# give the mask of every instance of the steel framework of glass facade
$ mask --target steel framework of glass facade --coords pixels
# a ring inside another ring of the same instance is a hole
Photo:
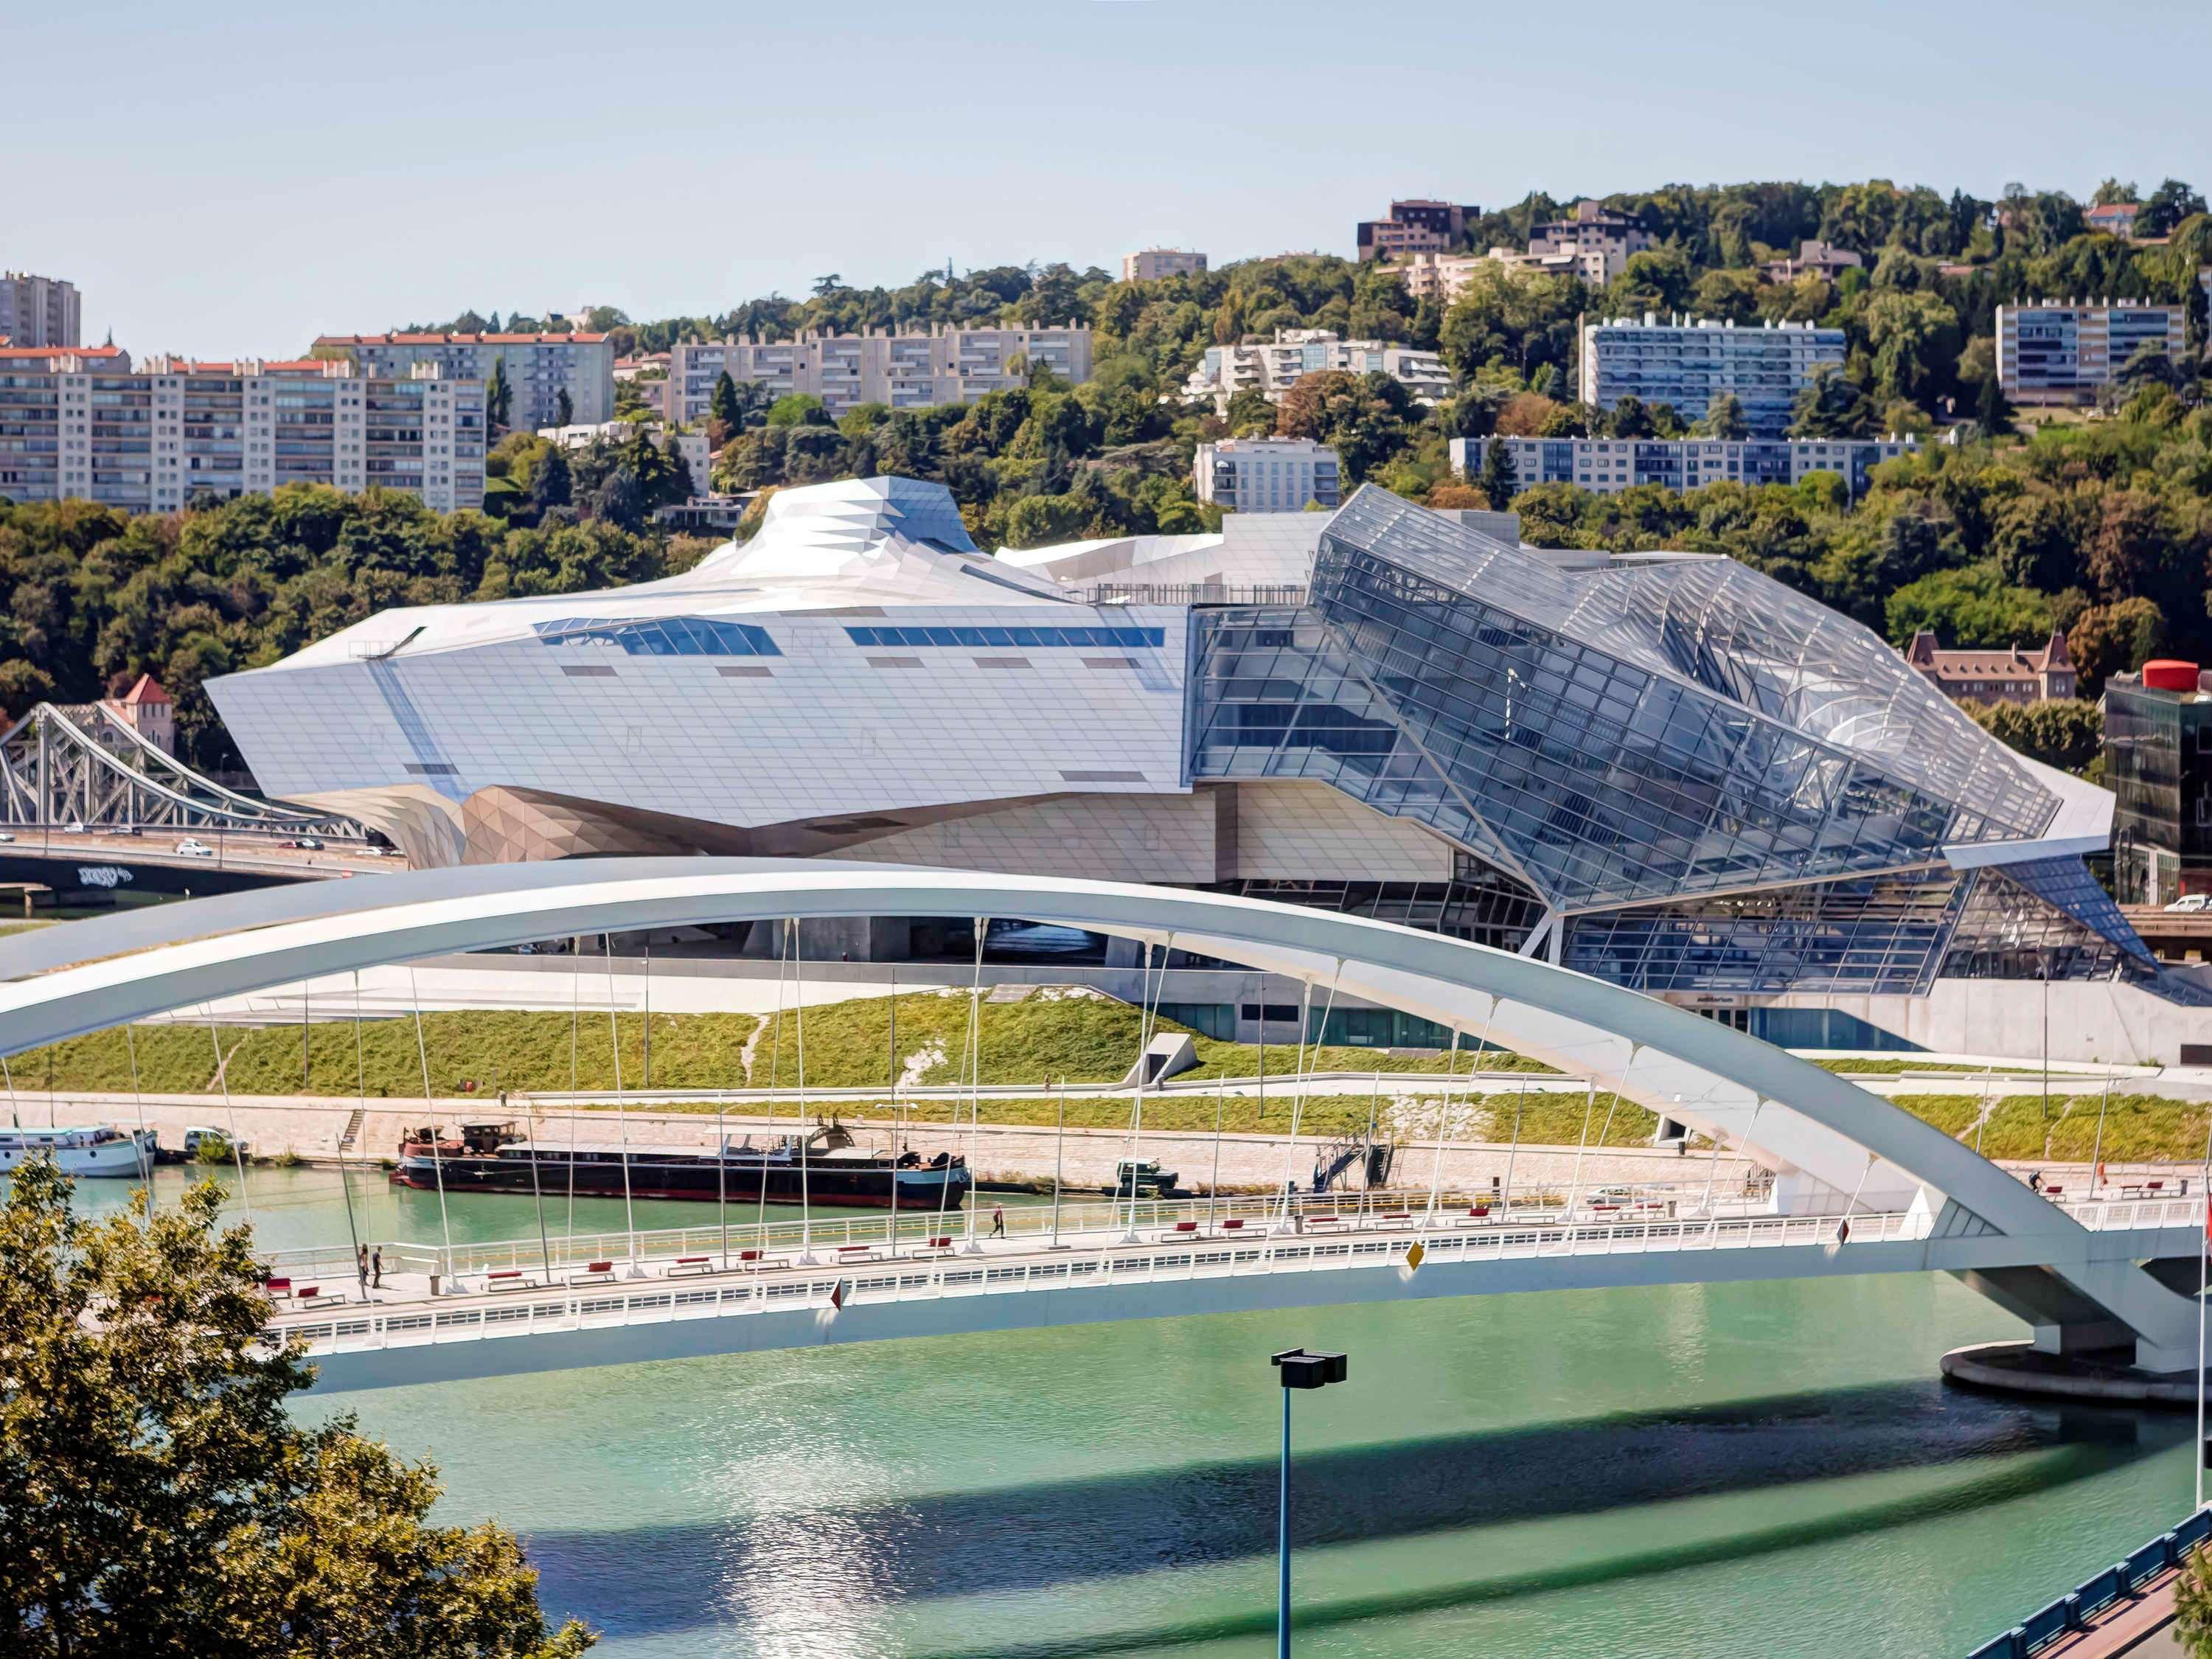
[[[1866,629],[1732,561],[1688,557],[1574,573],[1371,488],[1357,494],[1322,535],[1304,608],[1224,607],[1196,613],[1191,754],[1194,778],[1318,778],[1385,813],[1414,819],[1449,839],[1525,903],[1526,933],[1547,909],[1559,919],[1566,964],[1650,992],[1919,991],[1963,948],[1988,971],[2109,972],[2151,957],[2076,858],[1974,872],[1953,868],[1945,848],[2035,838],[2054,818],[2057,799]]]

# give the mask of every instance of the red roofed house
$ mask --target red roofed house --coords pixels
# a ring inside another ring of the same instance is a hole
[[[148,740],[168,753],[174,753],[173,706],[166,691],[149,675],[142,673],[120,698],[106,699],[102,705]]]
[[[1953,701],[2022,704],[2076,696],[2076,675],[2063,633],[2054,630],[2043,647],[2031,652],[2019,648],[1940,650],[1935,634],[1923,630],[1916,634],[1905,653],[1906,662]]]
[[[2091,229],[2106,232],[2123,240],[2131,240],[2141,210],[2141,203],[2125,202],[2097,205],[2087,209],[2083,217]]]

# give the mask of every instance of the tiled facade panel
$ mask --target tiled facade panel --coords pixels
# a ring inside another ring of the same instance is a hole
[[[1164,644],[1111,652],[933,649],[888,659],[854,643],[838,621],[802,617],[763,618],[777,656],[637,655],[607,640],[514,641],[368,661],[298,665],[221,679],[210,692],[264,789],[292,798],[418,781],[454,803],[491,784],[580,796],[725,824],[763,825],[838,813],[1090,791],[1168,793],[1182,790],[1185,612],[1127,609],[1109,614],[1071,608],[1066,619],[1160,628]],[[919,625],[992,626],[1034,622],[1036,611],[917,607],[900,612]],[[726,675],[725,665],[769,672]],[[872,658],[914,666],[872,667]]]
[[[1454,849],[1447,840],[1402,818],[1390,817],[1320,783],[1289,782],[1237,785],[1232,878],[1239,880],[1449,881],[1455,872]]]
[[[866,862],[890,862],[1115,880],[1202,884],[1214,880],[1218,860],[1218,805],[1212,790],[1184,794],[1086,794],[1013,805],[896,832],[827,855]]]

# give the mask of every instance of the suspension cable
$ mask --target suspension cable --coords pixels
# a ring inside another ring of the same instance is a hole
[[[135,1054],[135,1039],[131,1024],[125,1023],[125,1029],[140,1139],[138,1154],[142,1172],[147,1182],[149,1214],[157,1206],[154,1182],[153,1147],[148,1141],[144,1104],[140,1085],[139,1070]]]
[[[411,1007],[417,1042],[426,1114],[431,1117],[428,1131],[443,1240],[445,1277],[449,1283],[453,1277],[452,1241],[442,1171],[443,1154],[435,1121],[436,1110],[432,1100],[432,1086],[416,970],[410,963],[409,969]]]
[[[799,1128],[800,1139],[800,1192],[802,1215],[801,1262],[811,1261],[811,1198],[809,1169],[811,1134],[807,1123],[807,1103],[805,1066],[803,951],[799,919],[793,917],[791,923]]]
[[[226,1059],[222,1049],[211,1005],[204,1002],[202,1006],[207,1017],[211,1042],[216,1061],[216,1076],[223,1097],[235,1164],[239,1177],[241,1206],[249,1228],[252,1222],[252,1212],[248,1181],[243,1159],[243,1144],[238,1133],[235,1109],[228,1085]]]
[[[626,1107],[622,1076],[617,991],[611,933],[603,933],[613,1073],[617,1104],[629,1258],[632,1277],[636,1275],[636,1237],[629,1153],[627,1139]]]

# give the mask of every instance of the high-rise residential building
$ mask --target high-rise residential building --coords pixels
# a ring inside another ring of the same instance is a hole
[[[1621,274],[1630,256],[1654,246],[1654,239],[1634,217],[1607,209],[1595,200],[1579,201],[1568,217],[1533,225],[1528,252],[1534,256],[1571,254],[1595,257],[1600,274],[1590,280],[1602,283]]]
[[[83,498],[134,512],[174,512],[204,492],[223,497],[267,491],[289,483],[318,483],[353,492],[374,487],[406,490],[439,511],[482,507],[485,428],[483,383],[451,378],[428,363],[401,377],[371,376],[352,362],[326,361],[196,362],[156,356],[135,367],[125,352],[107,348],[57,353],[21,349],[0,349],[0,495],[18,501]]]
[[[1272,340],[1248,339],[1236,345],[1207,348],[1186,383],[1184,395],[1190,398],[1212,398],[1218,411],[1225,413],[1230,398],[1241,391],[1256,391],[1273,404],[1304,375],[1335,369],[1357,374],[1380,372],[1401,381],[1419,399],[1435,401],[1449,395],[1450,375],[1437,353],[1371,340],[1346,341],[1325,329],[1279,329]]]
[[[2064,633],[2053,629],[2043,645],[2031,651],[2015,643],[2001,649],[1943,649],[1933,631],[1917,630],[1905,653],[1907,664],[1953,701],[2024,705],[2076,696],[2077,678]]]
[[[1150,282],[1179,275],[1206,273],[1208,268],[1207,254],[1200,252],[1153,248],[1123,255],[1122,282]]]
[[[1653,485],[1680,492],[1723,482],[1747,484],[1794,483],[1817,471],[1840,474],[1854,498],[1867,491],[1875,466],[1918,448],[1916,440],[1899,438],[1849,440],[1587,439],[1583,438],[1479,437],[1450,441],[1452,467],[1472,481],[1482,471],[1490,443],[1501,443],[1513,465],[1516,491],[1546,483],[1570,483],[1595,494],[1613,494],[1637,485]]]
[[[1464,234],[1468,219],[1480,217],[1480,208],[1425,199],[1393,201],[1385,220],[1358,222],[1356,227],[1357,257],[1361,263],[1378,258],[1399,259],[1420,252],[1446,252],[1457,248]]]
[[[2017,404],[2082,404],[2091,402],[2141,349],[2149,347],[2165,353],[2177,364],[2186,362],[2186,307],[2110,300],[2094,302],[2043,301],[2023,306],[2000,305],[1996,316],[1999,382],[2008,398]]]
[[[1820,367],[1844,365],[1847,345],[1843,330],[1789,323],[1749,326],[1684,317],[1662,321],[1648,312],[1640,320],[1584,321],[1581,332],[1579,398],[1600,410],[1611,410],[1625,398],[1634,397],[1647,404],[1668,404],[1686,423],[1702,418],[1714,399],[1726,393],[1738,398],[1752,436],[1780,437],[1791,422],[1793,400]]]
[[[80,295],[73,283],[9,270],[0,274],[0,343],[19,349],[76,347],[82,343]]]
[[[672,348],[664,408],[668,417],[683,424],[706,418],[714,385],[725,372],[736,382],[759,384],[775,398],[798,393],[819,398],[833,416],[864,404],[880,403],[897,410],[969,401],[1022,383],[1018,359],[1078,384],[1091,378],[1092,336],[1087,326],[954,328],[939,325],[927,332],[872,331],[860,336],[805,332],[793,339],[765,343],[756,338],[680,343]]]
[[[1333,448],[1308,440],[1283,438],[1232,438],[1196,446],[1193,479],[1199,501],[1246,514],[1303,511],[1310,502],[1334,509],[1341,501],[1339,458]]]
[[[505,425],[517,431],[563,423],[559,395],[565,391],[568,396],[568,422],[590,424],[614,418],[613,344],[605,333],[419,333],[321,336],[315,343],[318,351],[345,350],[371,375],[405,379],[417,364],[433,365],[451,379],[491,381],[495,364],[502,364],[512,398]]]

